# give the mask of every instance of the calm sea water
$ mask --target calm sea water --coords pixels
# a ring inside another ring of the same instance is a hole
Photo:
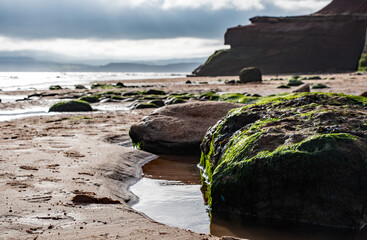
[[[0,89],[4,91],[23,90],[35,89],[40,90],[47,89],[51,85],[60,85],[64,87],[72,87],[77,84],[89,85],[92,82],[97,82],[119,80],[129,80],[148,79],[171,78],[184,77],[187,73],[137,73],[115,72],[111,73],[105,72],[0,72]]]

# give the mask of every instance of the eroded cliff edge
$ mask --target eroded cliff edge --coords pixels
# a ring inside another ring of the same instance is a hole
[[[351,71],[357,70],[360,57],[364,47],[367,22],[367,0],[335,0],[320,11],[310,15],[290,17],[255,17],[250,19],[251,24],[227,29],[225,36],[225,44],[231,45],[230,49],[217,51],[202,65],[195,70],[193,74],[199,76],[237,75],[242,67],[255,66],[261,69],[264,74],[297,73],[332,72]]]

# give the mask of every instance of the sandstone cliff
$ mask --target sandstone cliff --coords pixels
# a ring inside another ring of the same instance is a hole
[[[353,71],[357,69],[359,59],[363,50],[364,46],[367,23],[367,0],[335,0],[317,13],[305,16],[287,17],[255,17],[250,20],[252,24],[245,26],[240,26],[228,29],[225,35],[225,44],[230,45],[232,49],[217,51],[205,63],[193,72],[198,76],[209,75],[237,75],[241,68],[251,66],[259,67],[265,74],[289,73],[326,72]]]

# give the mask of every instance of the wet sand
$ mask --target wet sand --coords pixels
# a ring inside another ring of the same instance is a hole
[[[216,239],[211,236],[198,234],[166,226],[152,220],[130,208],[127,202],[134,200],[134,196],[126,189],[142,175],[141,166],[157,156],[132,149],[128,136],[128,131],[131,125],[150,113],[150,109],[130,111],[124,110],[77,114],[61,114],[32,117],[10,121],[0,122],[0,183],[1,188],[0,231],[2,239],[152,239]],[[161,89],[167,92],[193,92],[213,90],[224,92],[234,92],[266,95],[285,92],[290,92],[295,89],[279,89],[275,87],[287,81],[265,81],[260,84],[223,85],[224,79],[236,79],[236,77],[189,78],[194,84],[185,84],[188,78],[176,79],[121,81],[127,85],[140,85],[140,87],[131,90]],[[358,95],[367,90],[367,75],[336,74],[324,76],[328,78],[335,76],[335,80],[310,80],[305,83],[323,83],[331,87],[320,91],[329,92],[341,92]],[[30,106],[48,106],[59,97],[67,98],[83,90],[62,90],[54,92],[62,95],[26,101],[6,103],[0,103],[0,110],[10,110],[16,108],[26,109]],[[28,95],[36,91],[1,92],[2,95]],[[85,195],[91,197],[80,202],[72,201],[77,195]],[[123,103],[110,103],[119,109]],[[91,199],[98,203],[86,204]],[[275,76],[265,76],[265,80]],[[285,80],[288,76],[282,76]]]

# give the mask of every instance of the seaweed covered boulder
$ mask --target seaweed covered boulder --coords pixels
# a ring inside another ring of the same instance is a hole
[[[239,74],[240,81],[240,83],[257,82],[261,82],[262,80],[262,75],[260,69],[259,69],[255,67],[248,67],[241,69],[241,70]]]
[[[185,154],[187,155],[200,153],[200,144],[208,128],[214,124],[220,119],[226,115],[229,110],[239,107],[239,104],[223,102],[195,102],[166,106],[154,111],[148,116],[143,119],[139,124],[132,126],[129,133],[134,145],[143,150],[154,153],[161,154]]]
[[[264,98],[256,103],[232,110],[221,120],[208,130],[201,146],[202,154],[201,161],[204,191],[208,202],[211,206],[212,211],[235,212],[253,217],[292,221],[327,226],[356,229],[362,228],[367,221],[367,98],[342,94],[310,93],[294,93],[285,95]]]
[[[92,108],[88,102],[80,100],[73,100],[75,101],[60,102],[53,105],[49,110],[49,112],[79,112],[92,111]]]

